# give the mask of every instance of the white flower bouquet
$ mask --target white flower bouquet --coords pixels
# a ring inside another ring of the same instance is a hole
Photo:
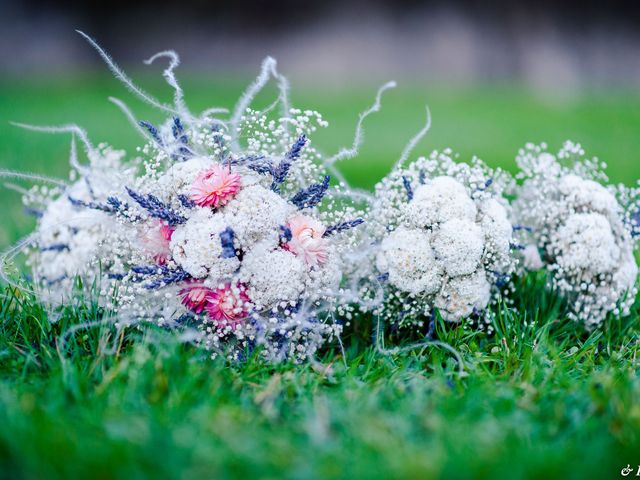
[[[375,201],[366,222],[377,246],[375,254],[375,270],[370,276],[376,276],[384,290],[384,301],[377,311],[383,319],[400,327],[422,327],[438,309],[444,320],[458,322],[474,314],[479,315],[499,293],[515,270],[516,260],[514,254],[513,227],[509,217],[509,205],[503,194],[512,184],[511,176],[500,170],[492,170],[475,157],[470,164],[456,163],[449,149],[442,152],[434,152],[428,157],[421,157],[406,167],[399,166],[376,186]]]
[[[569,301],[569,316],[591,328],[600,324],[609,312],[626,315],[637,294],[636,282],[638,269],[634,254],[640,230],[638,214],[638,189],[620,185],[602,186],[608,181],[603,171],[606,166],[595,159],[587,159],[580,145],[567,141],[557,155],[549,153],[545,145],[538,146],[529,144],[518,153],[517,162],[521,170],[518,177],[521,181],[514,204],[514,211],[519,223],[528,227],[530,241],[523,253],[525,266],[534,270],[544,267],[550,273],[551,285]]]
[[[180,122],[181,154],[168,154],[163,147],[168,142],[154,129],[157,140],[143,149],[150,158],[145,161],[146,172],[127,191],[131,204],[123,204],[139,239],[128,274],[122,278],[117,302],[120,313],[143,319],[160,306],[154,316],[168,324],[195,322],[204,334],[203,343],[214,352],[222,351],[231,343],[236,346],[230,356],[236,357],[259,345],[269,360],[293,359],[298,362],[313,354],[322,342],[340,332],[340,326],[329,321],[339,297],[342,273],[339,266],[340,255],[349,244],[349,230],[363,222],[359,217],[343,219],[347,211],[337,211],[328,198],[326,209],[318,208],[330,189],[328,174],[320,182],[299,188],[307,172],[315,171],[313,149],[310,155],[303,153],[308,142],[304,132],[309,114],[295,111],[286,121],[296,126],[291,136],[274,124],[271,131],[258,141],[251,137],[251,146],[236,153],[229,146],[234,137],[217,128],[209,131],[187,130]],[[267,122],[265,116],[254,111],[242,119],[239,133]],[[319,123],[324,123],[318,113],[312,113]],[[275,144],[284,149],[279,153]]]
[[[107,252],[104,248],[107,242],[113,245],[114,239],[125,233],[118,221],[110,215],[115,209],[113,192],[134,178],[135,165],[124,165],[123,160],[125,153],[102,144],[95,148],[88,141],[83,131],[72,127],[63,127],[57,130],[75,132],[84,141],[90,164],[82,165],[78,162],[75,141],[71,144],[71,173],[69,182],[36,175],[4,172],[5,176],[31,179],[41,183],[26,190],[20,188],[26,212],[37,217],[37,225],[33,234],[9,252],[14,255],[23,248],[28,252],[27,263],[31,268],[34,284],[41,299],[50,304],[59,305],[80,291],[86,292],[102,282],[108,283],[123,272],[127,248]]]
[[[247,90],[227,119],[224,109],[213,108],[196,115],[188,109],[173,71],[179,62],[174,52],[163,52],[147,60],[170,59],[164,76],[175,91],[174,105],[164,105],[134,85],[97,44],[89,39],[118,77],[138,95],[167,114],[167,120],[158,127],[137,119],[124,103],[112,98],[147,141],[135,157],[124,163],[125,153],[103,145],[94,150],[83,130],[74,125],[62,127],[26,127],[54,133],[69,132],[81,138],[90,162],[81,166],[72,150],[73,173],[82,177],[70,185],[59,180],[54,188],[34,187],[23,195],[29,209],[41,215],[34,235],[24,243],[38,292],[44,300],[68,301],[77,293],[78,279],[84,287],[99,290],[99,302],[113,310],[121,324],[149,321],[168,327],[193,326],[198,330],[197,340],[215,355],[222,354],[233,360],[244,357],[257,348],[268,361],[302,361],[313,355],[319,347],[340,333],[342,326],[333,319],[336,308],[353,300],[349,287],[343,287],[342,256],[354,247],[353,229],[363,223],[362,212],[344,201],[351,196],[344,184],[332,186],[328,169],[342,177],[332,164],[342,156],[351,156],[359,144],[327,161],[310,143],[310,134],[328,124],[318,112],[290,108],[286,80],[276,71],[274,59],[266,59],[256,80]],[[273,76],[281,91],[277,102],[261,111],[251,109],[252,100]]]

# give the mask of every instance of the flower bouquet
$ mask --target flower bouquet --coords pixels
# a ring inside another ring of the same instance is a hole
[[[518,177],[521,181],[514,204],[514,210],[519,222],[528,227],[528,244],[524,252],[524,265],[533,270],[544,268],[549,272],[551,285],[569,301],[569,317],[584,323],[587,328],[592,328],[602,323],[609,312],[626,315],[637,294],[636,282],[638,269],[634,254],[640,229],[638,214],[638,189],[621,185],[603,186],[608,180],[603,171],[606,166],[596,159],[587,159],[581,145],[567,141],[557,155],[550,154],[545,145],[538,146],[529,144],[518,153],[517,162],[521,170]]]
[[[451,150],[435,151],[428,157],[421,157],[406,167],[399,165],[376,186],[374,204],[367,218],[367,224],[376,245],[374,268],[369,278],[377,278],[384,288],[384,300],[376,311],[387,322],[401,328],[423,327],[430,322],[437,309],[446,321],[458,322],[471,316],[479,317],[493,300],[497,299],[515,270],[517,262],[514,253],[513,225],[510,220],[510,207],[503,194],[512,184],[511,176],[500,170],[492,170],[475,157],[470,164],[455,162]]]

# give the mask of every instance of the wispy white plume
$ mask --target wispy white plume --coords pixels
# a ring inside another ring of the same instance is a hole
[[[24,285],[20,285],[12,279],[7,270],[9,266],[18,255],[22,254],[25,250],[36,242],[37,233],[33,233],[20,240],[11,247],[0,254],[0,279],[6,284],[23,292],[28,293],[35,294],[36,291]]]
[[[246,110],[251,104],[257,95],[267,84],[271,76],[278,81],[279,97],[281,104],[282,116],[287,117],[290,109],[289,96],[289,85],[288,80],[277,71],[277,63],[275,59],[271,57],[266,57],[263,61],[260,72],[256,78],[245,91],[237,103],[230,121],[232,131],[233,147],[239,149],[238,138],[238,126],[242,117]]]
[[[107,65],[114,74],[130,91],[138,96],[146,102],[155,107],[173,114],[179,114],[179,112],[167,105],[162,103],[133,83],[133,81],[119,68],[111,58],[98,44],[95,40],[80,30],[75,31],[85,38],[98,52]]]
[[[229,111],[227,108],[217,107],[212,107],[214,108],[209,108],[205,110],[200,114],[201,118],[205,118],[216,114],[223,113],[221,114],[229,113]],[[220,121],[222,122],[220,123],[226,123],[224,122]]]
[[[431,116],[430,111],[428,107],[426,107],[426,113],[427,117],[425,126],[413,137],[405,147],[400,157],[394,166],[394,170],[402,166],[418,143],[428,132],[431,126]]]
[[[76,145],[75,134],[72,134],[70,145],[69,163],[71,167],[81,172],[86,170],[80,164],[78,160],[77,153],[77,149]]]
[[[132,126],[146,139],[151,142],[155,140],[149,135],[148,131],[141,127],[138,121],[135,117],[133,113],[126,104],[122,101],[114,97],[108,97],[109,101],[116,105],[124,114],[127,118]]]
[[[6,189],[12,190],[22,195],[28,195],[28,190],[16,184],[8,182],[6,182],[3,184]]]
[[[389,89],[397,87],[396,81],[391,81],[383,85],[379,90],[378,90],[374,104],[368,109],[361,113],[360,113],[356,128],[352,145],[350,148],[342,148],[338,153],[326,160],[326,165],[330,166],[341,160],[355,157],[358,154],[359,148],[362,144],[364,140],[364,134],[363,121],[371,114],[380,111],[381,107],[381,99],[384,92]]]
[[[22,172],[17,172],[10,170],[2,169],[0,172],[0,177],[11,178],[18,178],[26,180],[30,180],[35,182],[39,182],[50,183],[66,188],[67,184],[63,181],[59,179],[38,174]]]
[[[41,126],[25,124],[21,123],[11,122],[11,124],[17,127],[39,132],[52,134],[69,133],[79,137],[90,160],[96,157],[97,153],[95,149],[91,143],[85,130],[75,124],[70,124],[58,126]],[[77,161],[77,155],[75,161],[72,155],[70,159],[73,167],[80,171],[86,171],[87,167],[80,165]],[[75,147],[75,143],[72,142],[72,152]]]
[[[169,58],[169,66],[164,70],[163,75],[167,82],[174,90],[174,104],[175,108],[181,115],[187,119],[191,119],[192,116],[187,107],[184,101],[184,93],[175,76],[174,71],[180,64],[180,60],[178,54],[174,51],[168,50],[157,53],[148,59],[144,61],[145,64],[150,65],[159,58]]]

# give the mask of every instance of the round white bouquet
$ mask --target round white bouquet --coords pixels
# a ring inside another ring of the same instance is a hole
[[[318,207],[329,191],[330,176],[324,176],[320,182],[299,188],[307,172],[315,172],[314,151],[304,154],[308,141],[302,130],[311,130],[305,121],[309,114],[294,112],[288,123],[297,125],[289,138],[282,127],[275,127],[258,142],[253,137],[248,148],[237,154],[225,146],[233,143],[233,138],[217,129],[205,131],[181,129],[182,151],[179,155],[167,154],[163,146],[168,143],[157,133],[159,141],[143,149],[150,158],[144,162],[147,173],[126,190],[132,201],[128,209],[138,235],[138,248],[132,258],[130,272],[123,278],[119,293],[119,309],[124,314],[142,318],[151,316],[166,324],[196,322],[204,335],[202,342],[216,354],[222,351],[236,359],[258,345],[269,360],[303,360],[313,354],[321,344],[340,332],[340,326],[331,321],[331,312],[338,300],[341,280],[340,255],[349,245],[349,229],[361,223],[360,219],[343,220],[349,209],[337,211],[329,197],[325,210]],[[256,112],[247,112],[240,129],[253,131],[256,123],[265,124],[264,116]],[[292,142],[277,154],[274,143],[282,147],[284,141]],[[313,113],[318,122],[324,124],[320,116]]]
[[[75,126],[47,128],[29,127],[54,133],[69,132],[81,136],[91,163],[80,166],[73,151],[72,165],[82,178],[71,186],[53,190],[33,189],[24,195],[32,211],[36,202],[43,214],[28,245],[35,245],[29,256],[39,282],[69,300],[76,281],[98,287],[100,304],[111,306],[120,325],[150,321],[165,326],[194,326],[199,334],[191,337],[215,354],[238,360],[257,349],[268,361],[302,361],[312,356],[322,345],[340,333],[342,326],[332,318],[337,307],[354,299],[347,287],[343,289],[342,258],[354,245],[353,229],[363,222],[360,212],[348,203],[350,189],[344,185],[331,186],[328,170],[342,178],[332,165],[339,157],[352,154],[358,146],[325,160],[310,144],[309,135],[327,124],[318,112],[291,108],[288,101],[288,82],[276,71],[274,59],[266,59],[255,82],[251,84],[227,119],[226,109],[212,108],[197,115],[188,110],[174,72],[179,60],[174,52],[163,52],[148,59],[148,64],[165,57],[170,62],[163,75],[175,92],[173,105],[163,104],[132,83],[99,46],[89,39],[119,79],[140,97],[166,114],[166,120],[158,127],[146,121],[139,121],[123,102],[112,98],[147,141],[127,169],[122,165],[123,153],[104,146],[94,151],[84,131]],[[250,109],[251,101],[272,77],[279,86],[279,99],[272,105],[260,111]]]
[[[121,235],[112,235],[101,250],[103,262],[108,264],[126,252],[124,271],[118,274],[114,305],[120,322],[152,321],[165,326],[189,325],[197,327],[197,340],[214,354],[238,360],[257,348],[268,361],[304,361],[341,331],[341,325],[332,319],[337,307],[354,299],[347,288],[343,288],[342,259],[354,246],[353,228],[362,223],[361,212],[349,204],[350,190],[343,185],[331,186],[327,169],[342,178],[332,165],[343,154],[325,160],[310,144],[308,135],[327,124],[318,112],[291,108],[288,99],[288,81],[277,72],[273,58],[266,59],[255,82],[250,85],[228,118],[226,109],[211,108],[197,115],[188,109],[174,72],[179,60],[175,52],[162,52],[150,58],[147,64],[163,58],[170,60],[164,76],[175,92],[173,105],[165,105],[135,86],[96,43],[89,39],[121,81],[146,101],[169,115],[160,126],[138,120],[120,100],[113,100],[148,141],[139,149],[141,174],[116,186],[105,202],[78,201],[79,206],[111,216],[133,248],[122,248]],[[250,109],[254,98],[272,77],[279,87],[278,101],[263,110]]]
[[[522,181],[513,207],[519,223],[530,228],[530,243],[524,251],[525,266],[531,269],[546,268],[550,273],[551,285],[569,300],[569,318],[583,322],[588,329],[599,325],[610,312],[623,315],[628,313],[637,293],[636,281],[638,270],[634,255],[639,230],[638,217],[638,189],[610,185],[604,186],[608,180],[603,172],[605,166],[596,159],[587,159],[580,145],[567,141],[557,155],[549,153],[545,145],[538,146],[530,144],[520,151],[517,160],[521,172],[518,176]]]
[[[420,326],[438,309],[444,320],[455,322],[485,310],[494,296],[514,271],[516,262],[512,253],[513,228],[509,218],[509,205],[502,195],[511,183],[511,177],[499,170],[493,171],[475,157],[470,165],[455,162],[449,149],[418,159],[405,168],[397,168],[376,186],[376,198],[366,222],[376,244],[375,265],[376,273],[384,289],[385,299],[378,311],[384,319],[401,327]]]
[[[71,299],[77,293],[87,294],[96,286],[110,283],[124,273],[123,253],[128,249],[121,246],[117,251],[108,251],[108,245],[114,245],[113,238],[117,238],[119,233],[124,233],[119,223],[111,214],[118,209],[117,200],[113,196],[123,184],[133,179],[135,167],[123,165],[124,152],[115,150],[101,143],[96,150],[87,142],[87,151],[90,163],[86,165],[79,165],[75,153],[75,142],[72,146],[72,173],[70,182],[47,180],[52,186],[47,185],[35,186],[23,192],[23,202],[27,211],[38,218],[35,231],[24,243],[27,249],[27,263],[31,268],[35,290],[42,300],[51,304],[60,304]]]

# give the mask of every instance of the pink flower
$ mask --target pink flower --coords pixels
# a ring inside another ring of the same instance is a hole
[[[326,229],[321,223],[310,217],[303,215],[299,215],[292,217],[289,221],[288,226],[291,231],[292,237],[290,241],[284,245],[284,248],[301,257],[306,264],[310,266],[316,266],[326,262],[328,255],[328,240],[322,237]]]
[[[239,190],[241,185],[241,175],[231,171],[230,166],[227,167],[217,164],[200,173],[194,182],[191,187],[191,198],[197,205],[205,207],[210,206],[217,208],[225,204],[234,197]]]
[[[209,317],[217,326],[230,326],[234,327],[240,323],[242,319],[247,318],[251,306],[251,302],[246,292],[246,287],[239,283],[233,286],[229,283],[212,291],[208,296],[208,301],[205,307]]]
[[[143,232],[140,237],[144,250],[151,256],[157,264],[161,265],[165,264],[170,255],[170,241],[175,228],[173,228],[160,221],[153,221]]]
[[[199,314],[203,312],[207,305],[209,298],[214,291],[198,282],[191,282],[188,286],[180,290],[179,294],[181,298],[181,303],[196,314]]]

